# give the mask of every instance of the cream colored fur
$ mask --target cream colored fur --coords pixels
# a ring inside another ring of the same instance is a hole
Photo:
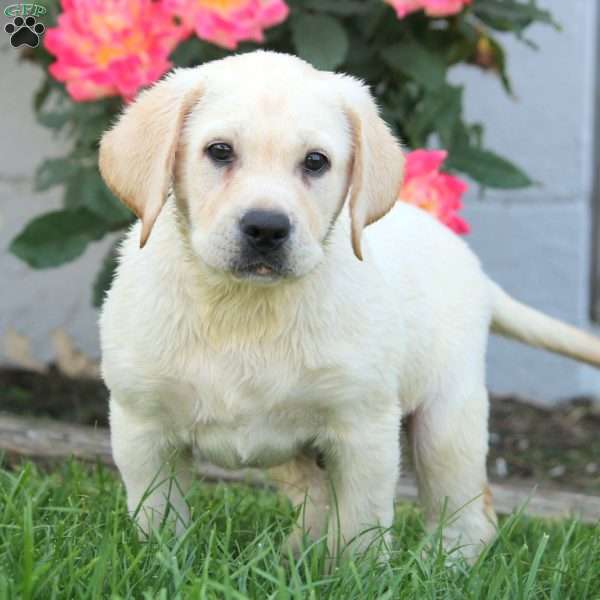
[[[400,464],[400,418],[409,414],[420,493],[429,526],[434,528],[444,505],[452,518],[443,535],[449,548],[459,543],[470,557],[495,535],[495,519],[485,473],[488,405],[483,362],[490,324],[517,338],[598,363],[600,343],[514,302],[487,279],[474,255],[460,239],[421,210],[394,202],[402,174],[403,157],[364,86],[349,77],[318,72],[293,56],[256,52],[177,72],[139,97],[102,141],[100,165],[108,184],[144,221],[133,226],[121,248],[120,266],[100,317],[104,377],[111,392],[112,450],[127,489],[128,504],[144,531],[159,522],[170,502],[181,530],[189,519],[184,496],[191,480],[194,455],[228,468],[255,466],[272,469],[273,478],[303,510],[289,544],[296,550],[305,531],[314,537],[326,535],[333,554],[352,541],[351,548],[364,549],[392,524],[394,492]],[[238,220],[253,207],[285,210],[293,224],[285,276],[268,280],[238,276],[229,268],[239,251]],[[205,156],[206,145],[225,140],[235,147],[237,158],[232,168],[217,167]],[[325,151],[332,170],[309,180],[299,167],[307,151]],[[320,453],[326,469],[318,467],[315,454]]]

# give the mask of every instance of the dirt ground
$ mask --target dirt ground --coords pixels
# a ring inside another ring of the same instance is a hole
[[[492,480],[526,484],[537,483],[544,486],[600,495],[600,406],[584,398],[569,400],[552,409],[542,409],[513,398],[493,397],[491,402],[489,472]],[[15,414],[49,417],[79,424],[107,426],[107,390],[100,381],[67,378],[54,369],[45,374],[13,369],[0,369],[0,410]]]

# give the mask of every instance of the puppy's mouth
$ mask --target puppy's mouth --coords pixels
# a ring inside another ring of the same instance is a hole
[[[273,261],[257,260],[240,262],[233,265],[232,272],[237,279],[250,280],[267,283],[276,281],[282,279],[288,274],[286,269],[280,264]]]
[[[255,267],[254,271],[256,275],[261,276],[271,276],[273,273],[273,268],[267,265],[263,264],[260,264]]]

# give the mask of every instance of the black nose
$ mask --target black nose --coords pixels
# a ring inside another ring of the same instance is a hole
[[[291,226],[288,216],[283,213],[271,211],[253,210],[246,213],[242,218],[240,222],[240,228],[247,242],[255,249],[262,252],[267,252],[272,251],[280,247],[289,237]]]

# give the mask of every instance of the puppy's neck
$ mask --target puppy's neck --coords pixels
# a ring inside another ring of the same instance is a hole
[[[288,335],[297,322],[302,304],[303,290],[308,282],[279,283],[271,286],[260,286],[225,278],[219,275],[203,272],[197,289],[203,332],[212,345],[220,347],[246,345],[269,342]]]
[[[163,284],[176,286],[179,300],[185,308],[183,319],[187,322],[186,329],[209,344],[213,348],[220,351],[242,347],[251,348],[265,343],[272,344],[284,339],[288,344],[296,338],[306,336],[307,330],[318,331],[324,327],[325,314],[334,314],[336,280],[341,276],[333,254],[340,249],[338,244],[327,245],[324,259],[313,271],[298,279],[286,279],[271,285],[264,285],[238,280],[229,275],[217,272],[199,261],[192,249],[189,239],[187,222],[174,205],[168,203],[161,215],[154,236],[160,237],[163,229],[175,234],[179,241],[172,249],[171,264],[178,264],[176,282],[170,269],[165,270]]]
[[[299,279],[281,281],[268,286],[237,280],[230,276],[215,272],[205,265],[199,263],[197,257],[190,254],[186,262],[194,272],[192,288],[188,288],[188,302],[199,317],[200,334],[215,350],[242,346],[249,347],[295,337],[294,333],[316,319],[320,302],[326,302],[327,288],[327,265],[321,264],[312,272]]]

